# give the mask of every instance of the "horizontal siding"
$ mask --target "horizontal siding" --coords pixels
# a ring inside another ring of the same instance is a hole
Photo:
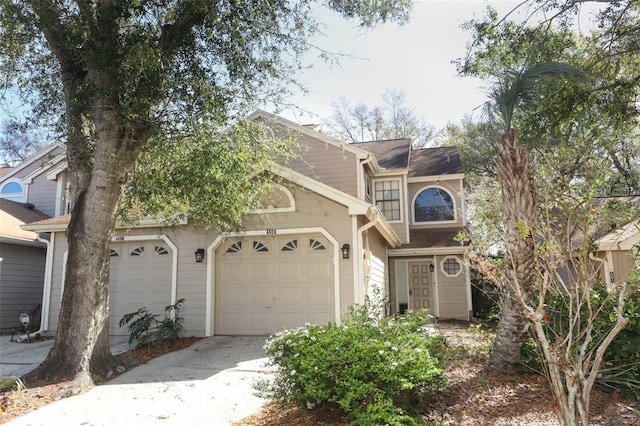
[[[20,312],[25,311],[29,312],[37,305],[42,303],[42,295],[44,280],[46,249],[7,244],[0,244],[0,285],[0,330],[8,330],[20,324],[19,319]]]
[[[357,160],[355,154],[317,139],[304,135],[299,138],[298,142],[302,148],[301,156],[304,158],[289,161],[286,166],[296,171],[342,191],[357,198]]]
[[[452,318],[457,319],[468,320],[468,311],[472,309],[467,304],[467,294],[465,273],[465,269],[462,258],[457,260],[461,263],[462,269],[461,273],[456,277],[448,277],[442,273],[440,265],[442,258],[437,258],[438,282],[439,312],[439,318],[450,319]]]
[[[50,216],[55,216],[56,192],[56,187],[57,185],[56,181],[46,179],[44,174],[36,178],[28,187],[28,199],[27,201],[35,206],[35,208]]]

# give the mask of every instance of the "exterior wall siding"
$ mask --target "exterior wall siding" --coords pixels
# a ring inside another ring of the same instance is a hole
[[[300,155],[302,158],[292,160],[285,165],[295,171],[338,189],[357,198],[357,169],[358,165],[356,156],[353,153],[322,141],[302,134],[298,139],[298,142],[302,148]]]
[[[384,240],[377,231],[368,231],[369,246],[370,250],[368,254],[368,268],[365,270],[366,274],[365,278],[367,285],[366,293],[372,301],[379,302],[383,302],[389,298],[389,276],[387,266],[387,255],[386,244]],[[384,315],[389,313],[385,310]]]
[[[184,327],[184,335],[204,336],[206,328],[206,291],[207,269],[211,267],[207,262],[195,263],[194,252],[199,248],[207,248],[220,234],[216,231],[206,231],[189,225],[170,228],[139,228],[128,231],[117,230],[114,235],[125,235],[130,238],[135,236],[165,234],[178,249],[177,276],[177,292],[176,299],[186,298],[179,315],[185,318]],[[341,244],[348,243],[353,246],[352,239],[351,219],[346,207],[311,192],[295,186],[290,186],[296,202],[296,212],[273,213],[268,216],[256,214],[247,215],[246,230],[286,229],[316,227],[322,226]],[[48,330],[53,331],[57,328],[62,291],[63,263],[64,252],[68,249],[64,233],[59,232],[56,236],[50,313]],[[350,259],[340,259],[339,272],[341,309],[343,314],[354,301],[353,267]]]
[[[468,313],[471,307],[467,305],[467,295],[463,260],[460,256],[456,256],[461,265],[462,270],[458,276],[454,277],[449,277],[442,272],[441,263],[442,257],[436,257],[437,282],[439,301],[439,318],[448,319],[459,319],[468,320]]]
[[[28,197],[27,201],[35,206],[35,208],[50,216],[55,216],[56,198],[56,189],[57,183],[53,180],[47,180],[44,174],[36,178],[28,187]]]
[[[44,279],[46,249],[12,244],[0,243],[0,299],[0,330],[6,331],[20,325],[19,316],[22,311],[30,312],[34,307],[42,302]]]

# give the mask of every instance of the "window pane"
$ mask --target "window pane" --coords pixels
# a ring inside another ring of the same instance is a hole
[[[375,182],[375,194],[376,204],[385,216],[387,220],[400,220],[400,200],[399,181],[395,180],[391,180],[389,181],[379,181]]]
[[[428,188],[420,193],[415,202],[414,209],[416,222],[439,221],[443,221],[454,220],[453,200],[447,192],[438,188]]]
[[[22,193],[23,191],[22,187],[19,183],[15,182],[11,182],[7,184],[2,188],[1,194],[15,194]]]

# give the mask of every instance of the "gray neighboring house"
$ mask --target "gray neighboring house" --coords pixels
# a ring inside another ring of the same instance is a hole
[[[32,204],[27,204],[0,198],[0,331],[7,332],[13,328],[20,325],[19,316],[22,311],[29,312],[42,302],[46,254],[46,243],[40,240],[36,232],[21,230],[20,225],[45,219],[49,216],[35,209]],[[31,320],[38,324],[41,319],[37,316]]]

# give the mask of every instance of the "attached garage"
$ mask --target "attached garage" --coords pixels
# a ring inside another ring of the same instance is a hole
[[[164,308],[171,304],[172,250],[161,239],[152,241],[132,241],[120,243],[113,243],[111,249],[110,276],[110,335],[129,335],[127,328],[119,328],[118,322],[125,314],[137,311],[140,308],[145,307],[153,314],[164,314]]]
[[[295,234],[279,236],[265,235],[249,237],[227,238],[217,249],[215,257],[215,320],[214,333],[221,335],[262,335],[275,333],[283,329],[301,326],[307,323],[317,324],[335,320],[335,295],[334,248],[332,243],[321,234]]]

